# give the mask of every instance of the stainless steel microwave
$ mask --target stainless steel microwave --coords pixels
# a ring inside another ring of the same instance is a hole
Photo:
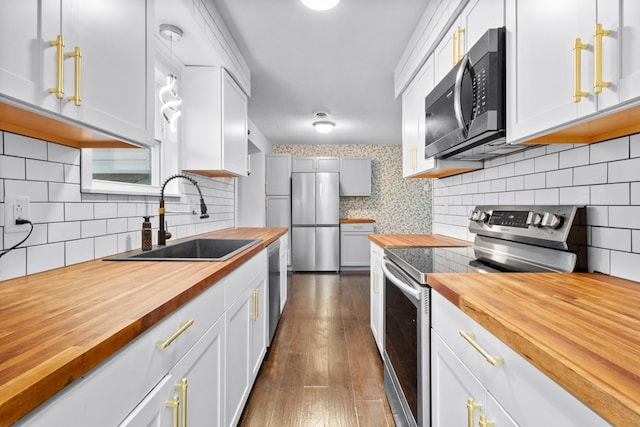
[[[505,59],[505,28],[495,28],[487,31],[459,62],[425,98],[425,157],[448,158],[481,145],[505,140],[505,90],[506,82]]]

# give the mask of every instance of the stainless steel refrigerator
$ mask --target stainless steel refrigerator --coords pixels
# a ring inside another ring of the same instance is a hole
[[[292,179],[292,268],[295,271],[339,271],[339,172],[293,172]]]

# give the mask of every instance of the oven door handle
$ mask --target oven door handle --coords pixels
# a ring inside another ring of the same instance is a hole
[[[382,264],[382,269],[385,275],[393,284],[399,288],[404,292],[407,293],[420,302],[421,292],[406,284],[395,276],[394,274],[390,272],[386,265],[391,262],[384,260]]]

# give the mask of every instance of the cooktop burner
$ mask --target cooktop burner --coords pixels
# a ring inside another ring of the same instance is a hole
[[[434,273],[455,273],[468,272],[472,271],[469,266],[470,262],[475,259],[472,247],[388,247],[383,250],[386,256],[420,284],[426,285],[427,274]]]

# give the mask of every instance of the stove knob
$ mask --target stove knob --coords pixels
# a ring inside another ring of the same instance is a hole
[[[560,226],[562,221],[562,217],[559,216],[548,212],[544,213],[540,226],[541,225],[542,227],[546,227],[554,229],[559,227]]]
[[[478,218],[478,211],[474,210],[470,212],[468,220],[469,219],[471,221],[476,221]]]
[[[540,226],[543,218],[543,215],[535,212],[529,212],[526,223],[527,225],[531,225],[536,227]]]
[[[482,211],[478,211],[478,216],[477,221],[482,222],[487,222],[490,216],[487,212]]]

